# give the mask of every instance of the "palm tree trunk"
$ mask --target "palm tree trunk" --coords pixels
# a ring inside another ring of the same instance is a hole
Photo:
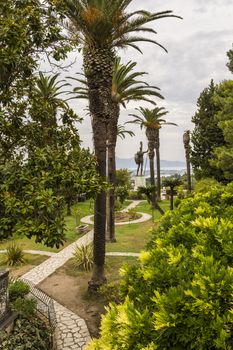
[[[150,163],[150,183],[154,188],[153,193],[152,191],[151,197],[152,207],[155,208],[156,201],[155,186],[155,182],[154,165],[154,157],[155,155],[154,150],[155,149],[151,148],[150,142],[148,142],[148,146],[149,152],[148,152]]]
[[[155,148],[156,152],[156,159],[157,177],[157,199],[160,200],[161,200],[161,183],[160,166],[160,146],[159,133],[159,129],[157,129],[156,132],[156,144]]]
[[[87,46],[84,50],[84,69],[87,80],[89,100],[89,108],[92,120],[92,125],[94,146],[97,165],[97,171],[101,178],[105,180],[106,178],[106,157],[107,135],[107,128],[110,117],[111,103],[112,71],[113,73],[114,54],[111,50]],[[102,191],[97,197],[95,202],[94,215],[93,264],[94,262],[91,281],[89,281],[89,291],[96,291],[106,280],[104,272],[105,254],[106,213],[106,193]]]
[[[108,202],[107,217],[107,221],[106,240],[109,242],[116,242],[115,233],[115,192],[116,172],[115,151],[115,147],[113,144],[109,145],[108,146],[108,180],[109,182],[113,187],[109,190],[108,195]]]
[[[120,111],[119,104],[116,102],[112,102],[112,116],[108,125],[107,135],[108,141],[108,181],[112,187],[108,193],[108,200],[107,221],[107,225],[106,240],[110,242],[116,242],[115,231],[115,196],[116,174],[116,157],[115,153],[117,137],[117,128]]]

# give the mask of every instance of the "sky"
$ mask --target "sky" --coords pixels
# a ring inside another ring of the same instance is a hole
[[[183,20],[172,18],[162,19],[151,23],[150,27],[156,30],[157,34],[154,38],[167,49],[167,53],[157,46],[149,43],[138,44],[143,51],[143,55],[132,49],[125,49],[118,52],[124,63],[131,60],[137,62],[136,70],[141,71],[146,71],[145,81],[160,88],[165,100],[156,99],[156,101],[160,107],[165,107],[169,112],[166,117],[167,121],[177,123],[179,126],[165,126],[160,130],[161,150],[161,159],[182,161],[185,157],[182,139],[183,132],[188,129],[192,130],[194,126],[191,119],[197,109],[196,105],[199,95],[209,84],[213,77],[215,84],[225,79],[233,79],[226,66],[227,60],[226,52],[233,46],[233,0],[133,0],[129,8],[131,12],[142,8],[152,12],[171,10],[177,15],[182,16]],[[147,143],[144,131],[137,125],[128,124],[126,128],[135,132],[135,138],[127,136],[125,140],[118,139],[116,154],[121,158],[132,158],[139,148],[139,143],[143,140],[143,147],[147,150]],[[76,100],[69,103],[84,120],[78,127],[83,147],[88,147],[93,150],[90,118],[85,112],[86,101]],[[135,108],[142,106],[150,108],[151,104],[141,103],[129,103],[126,109],[121,108],[120,124],[130,120],[129,114],[135,112]],[[69,59],[75,62],[65,75],[74,76],[76,72],[82,72],[82,58],[80,53],[72,53]]]

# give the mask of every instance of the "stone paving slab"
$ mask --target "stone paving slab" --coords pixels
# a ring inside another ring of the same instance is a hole
[[[56,332],[57,346],[57,350],[83,350],[84,347],[91,339],[88,329],[84,320],[77,315],[60,304],[54,300],[54,305],[58,324]]]

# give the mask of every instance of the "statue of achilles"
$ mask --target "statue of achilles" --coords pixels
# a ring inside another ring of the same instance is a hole
[[[137,165],[138,165],[137,172],[137,176],[139,176],[139,172],[140,172],[140,176],[143,176],[143,174],[144,154],[148,152],[147,151],[143,151],[143,145],[141,141],[140,144],[140,148],[138,152],[136,153],[134,158]]]

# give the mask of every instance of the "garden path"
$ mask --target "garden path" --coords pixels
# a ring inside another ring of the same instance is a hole
[[[54,304],[57,320],[57,328],[56,332],[57,350],[82,350],[87,343],[91,338],[88,329],[84,320],[65,307],[54,300]],[[25,274],[20,278],[24,279],[35,285],[37,285],[53,273],[60,267],[64,265],[72,256],[74,251],[77,246],[86,245],[93,240],[93,229],[82,237],[59,252],[55,253],[38,251],[25,251],[32,254],[41,254],[49,256],[48,259]],[[117,256],[139,256],[139,253],[121,253],[115,252],[113,253],[106,253],[106,255]],[[124,211],[134,208],[141,202],[139,201],[133,201]],[[136,222],[141,222],[149,220],[151,216],[147,214],[141,213],[145,216]],[[124,224],[129,224],[128,222],[124,222]],[[129,223],[132,224],[133,220]]]

